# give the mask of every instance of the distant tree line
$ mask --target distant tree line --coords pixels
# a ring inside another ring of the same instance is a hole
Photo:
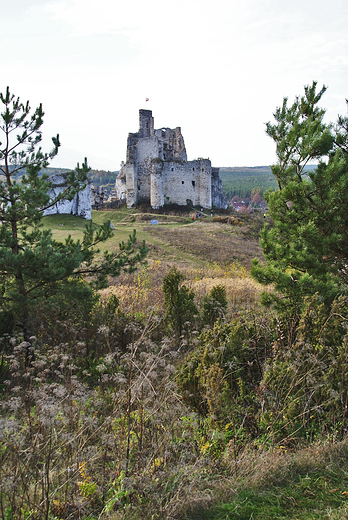
[[[229,200],[236,196],[241,199],[248,198],[252,198],[252,191],[258,188],[262,197],[266,190],[276,190],[278,186],[273,174],[270,166],[257,166],[255,167],[224,167],[220,168],[220,175],[223,185],[223,192],[228,201]],[[316,165],[306,165],[305,170],[309,172],[316,168]]]
[[[271,189],[272,191],[277,189],[277,182],[272,174],[270,166],[258,166],[254,167],[224,167],[220,168],[220,175],[223,185],[223,192],[227,200],[231,200],[232,198],[237,196],[241,199],[249,198],[253,197],[252,193],[256,190],[260,193],[262,197],[267,190]],[[89,180],[96,186],[110,187],[114,187],[118,171],[108,171],[95,169],[91,169],[88,175]],[[71,171],[66,168],[47,167],[40,171],[39,175],[45,174],[50,176]],[[25,174],[24,168],[23,171],[19,170],[14,177],[18,178]],[[310,170],[316,166],[307,166],[306,169]]]
[[[251,197],[251,193],[255,188],[259,188],[262,195],[268,188],[273,190],[277,188],[277,184],[272,174],[269,166],[261,166],[259,167],[232,167],[220,168],[220,175],[223,185],[223,192],[228,201],[237,196],[242,199]]]
[[[115,184],[116,177],[118,173],[118,171],[113,171],[95,170],[91,170],[89,176],[89,178],[93,184],[100,186],[106,186],[110,185],[114,186]]]

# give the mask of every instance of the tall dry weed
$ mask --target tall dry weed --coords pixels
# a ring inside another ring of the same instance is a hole
[[[197,455],[198,421],[182,402],[174,381],[176,352],[171,350],[171,343],[165,340],[155,345],[150,338],[153,324],[149,321],[143,328],[136,323],[130,323],[132,341],[124,351],[104,349],[105,354],[87,369],[83,369],[83,363],[70,354],[68,345],[47,346],[35,352],[35,360],[29,368],[24,364],[27,345],[14,339],[13,353],[5,358],[9,368],[5,394],[1,404],[0,455],[0,509],[2,518],[17,519],[49,520],[55,517],[64,520],[110,514],[131,504],[141,507],[145,497],[159,513],[158,518],[164,518],[174,495],[179,491],[181,468],[194,463]]]
[[[185,284],[194,291],[196,304],[200,307],[203,299],[215,286],[221,285],[225,288],[229,306],[230,313],[235,306],[250,306],[258,303],[261,293],[264,289],[261,285],[252,280],[245,268],[238,264],[231,264],[221,267],[216,262],[200,268],[194,267],[186,264],[180,265],[180,271],[184,274]],[[114,294],[120,299],[120,307],[125,313],[145,315],[149,309],[162,313],[164,300],[162,289],[163,278],[174,264],[167,262],[157,261],[150,264],[133,275],[123,275],[106,290],[102,292],[103,298],[107,298],[110,294]]]

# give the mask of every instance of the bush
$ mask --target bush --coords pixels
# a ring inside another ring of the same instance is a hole
[[[162,289],[164,294],[164,301],[166,308],[166,319],[178,337],[182,335],[184,328],[192,325],[198,315],[198,311],[194,301],[194,292],[184,285],[180,285],[184,279],[184,275],[174,267],[164,276]]]
[[[213,287],[209,293],[203,299],[202,305],[203,309],[202,316],[203,323],[208,324],[211,326],[219,319],[223,319],[226,311],[228,302],[227,303],[226,291],[225,287],[221,285],[216,285],[218,286]]]

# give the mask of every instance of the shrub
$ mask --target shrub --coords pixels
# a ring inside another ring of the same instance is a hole
[[[219,319],[223,319],[227,308],[228,301],[227,303],[226,290],[223,285],[218,285],[213,287],[209,293],[203,299],[202,305],[203,309],[202,316],[203,323],[209,324],[211,327]]]
[[[179,338],[181,336],[185,326],[189,324],[192,326],[192,324],[198,314],[197,308],[194,302],[194,292],[184,285],[180,285],[184,279],[184,275],[174,267],[164,276],[162,289],[164,294],[164,301],[166,308],[166,318],[176,334]]]

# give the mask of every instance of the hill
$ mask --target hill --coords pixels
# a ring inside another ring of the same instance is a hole
[[[108,218],[116,233],[100,249],[118,252],[118,246],[135,228],[139,239],[145,239],[150,250],[146,264],[108,280],[109,286],[95,295],[74,300],[74,295],[56,296],[35,309],[35,360],[29,368],[25,362],[25,341],[15,335],[3,337],[0,343],[0,387],[2,392],[0,442],[1,479],[7,493],[0,489],[0,508],[3,519],[183,520],[262,519],[286,520],[347,519],[348,453],[345,422],[346,384],[346,344],[338,362],[331,348],[328,356],[322,345],[323,327],[330,327],[327,338],[339,338],[340,320],[346,311],[339,308],[330,318],[307,311],[316,328],[316,343],[302,342],[296,350],[282,347],[283,325],[271,309],[260,306],[261,287],[248,275],[252,258],[263,259],[258,236],[265,219],[258,214],[238,216],[232,210],[219,212],[215,217],[204,213],[199,220],[189,208],[165,207],[158,213],[141,204],[138,208],[91,212],[96,229]],[[85,220],[68,215],[45,216],[42,221],[58,241],[82,237]],[[177,319],[182,318],[180,334],[174,327]],[[304,337],[308,320],[301,323],[301,333]]]
[[[223,193],[229,202],[235,195],[242,199],[251,197],[252,191],[256,189],[260,190],[262,196],[267,189],[277,189],[277,184],[271,172],[270,166],[257,166],[253,167],[220,167],[220,176],[223,186]],[[104,191],[108,196],[114,187],[118,171],[91,170],[89,176],[90,180],[94,185],[104,187]],[[59,168],[49,167],[42,170],[42,173],[48,174],[49,176],[69,171],[67,168]]]
[[[150,249],[149,260],[157,260],[194,267],[199,266],[203,267],[215,263],[223,268],[234,262],[248,270],[254,257],[263,258],[259,244],[259,233],[264,221],[264,217],[260,215],[246,215],[241,218],[237,217],[233,210],[217,212],[216,217],[211,217],[210,211],[203,213],[200,219],[196,219],[196,211],[180,207],[166,206],[159,211],[155,211],[145,204],[138,207],[129,209],[124,206],[119,209],[92,211],[92,218],[96,227],[106,220],[110,220],[115,230],[115,236],[103,245],[103,249],[115,248],[115,237],[118,242],[126,239],[135,228],[140,240],[145,240]],[[63,241],[69,233],[74,238],[81,238],[86,222],[82,219],[66,215],[54,215],[43,218],[43,223],[45,227],[52,229],[55,238]],[[151,225],[152,220],[158,221],[158,225]]]
[[[273,190],[277,189],[277,184],[276,180],[272,174],[270,166],[257,166],[253,167],[220,167],[220,175],[223,185],[223,191],[227,200],[231,200],[236,195],[242,199],[251,197],[252,191],[259,188],[262,196],[267,189]],[[305,170],[309,171],[317,167],[317,165],[308,165]]]
[[[271,189],[273,190],[277,188],[277,184],[271,172],[270,166],[258,166],[254,167],[224,167],[220,168],[220,177],[222,181],[224,194],[227,200],[231,200],[235,195],[242,199],[250,197],[253,189],[259,188],[262,196],[267,189]]]
[[[116,177],[119,171],[91,170],[89,176],[90,180],[96,185],[101,186],[114,186]],[[71,171],[67,168],[48,167],[41,170],[40,174],[46,174],[50,176],[63,173]],[[25,169],[20,170],[17,176],[18,177],[25,173]]]

